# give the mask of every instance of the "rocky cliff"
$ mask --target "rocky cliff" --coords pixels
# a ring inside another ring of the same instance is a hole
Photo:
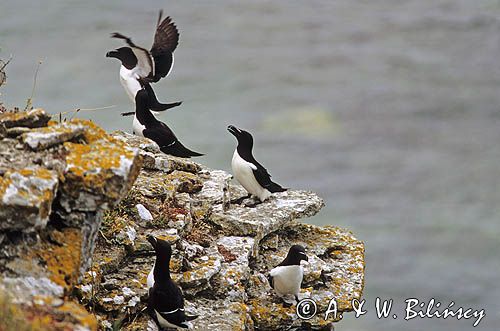
[[[223,171],[210,169],[194,162],[165,155],[151,141],[121,132],[108,134],[89,121],[76,120],[60,123],[52,121],[41,109],[28,112],[0,114],[0,279],[0,316],[28,320],[42,331],[47,324],[53,330],[84,329],[156,330],[155,326],[142,311],[146,294],[146,277],[154,261],[153,251],[146,239],[149,233],[169,241],[174,249],[171,265],[174,279],[183,287],[188,312],[200,317],[193,323],[196,330],[273,330],[300,327],[330,330],[336,319],[323,320],[318,316],[306,321],[298,319],[294,306],[287,307],[272,293],[265,274],[283,259],[292,244],[299,243],[306,247],[309,263],[305,268],[302,296],[316,300],[320,313],[325,311],[331,298],[336,298],[340,312],[350,312],[352,299],[361,297],[364,279],[364,246],[349,231],[331,226],[320,227],[298,222],[319,212],[325,202],[312,192],[291,190],[273,195],[270,200],[255,206],[244,198],[246,192]]]

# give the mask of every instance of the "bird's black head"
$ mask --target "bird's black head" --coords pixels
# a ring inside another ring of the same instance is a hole
[[[153,274],[155,280],[155,284],[161,280],[165,280],[170,279],[170,262],[172,251],[171,245],[166,241],[155,237],[151,235],[147,235],[147,239],[153,247],[155,251],[156,255],[156,259]]]
[[[172,253],[172,249],[170,243],[164,240],[158,238],[148,234],[147,239],[150,244],[151,244],[154,249],[156,253],[157,258],[163,259],[167,259],[169,262]]]
[[[293,245],[289,250],[289,251],[285,260],[285,262],[286,260],[288,265],[300,265],[300,260],[308,261],[308,258],[305,252],[305,248],[303,246],[299,245]]]
[[[131,69],[135,67],[138,61],[131,48],[129,47],[122,47],[115,50],[106,53],[106,57],[116,58],[120,60],[123,66],[127,68],[127,69]]]
[[[247,147],[251,149],[253,146],[253,139],[252,135],[248,132],[244,130],[238,128],[232,125],[229,125],[227,129],[230,133],[234,135],[238,141],[238,146]]]

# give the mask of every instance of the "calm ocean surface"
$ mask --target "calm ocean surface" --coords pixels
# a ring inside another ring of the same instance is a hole
[[[347,227],[366,243],[366,315],[356,320],[351,313],[335,330],[385,331],[390,330],[472,330],[473,320],[404,319],[404,300],[413,297],[427,301],[434,297],[444,308],[453,300],[456,307],[486,309],[486,316],[476,330],[497,330],[500,323],[500,290],[499,281],[500,256],[500,2],[463,0],[299,1],[275,2],[253,1],[194,2],[190,1],[1,1],[0,6],[0,58],[13,57],[0,100],[11,106],[24,106],[30,93],[37,62],[42,59],[33,104],[54,113],[80,108],[95,108],[115,105],[110,109],[80,112],[77,116],[90,118],[109,130],[131,130],[131,118],[120,117],[119,112],[134,110],[118,79],[119,62],[104,57],[107,51],[122,45],[108,36],[115,30],[131,36],[136,43],[150,47],[159,7],[174,18],[182,35],[172,75],[154,86],[160,101],[184,101],[183,105],[162,116],[187,146],[208,155],[198,160],[214,168],[229,170],[235,141],[225,128],[230,123],[252,131],[256,139],[255,155],[283,186],[317,191],[327,202],[327,207],[310,222]],[[395,300],[397,319],[377,320],[374,309],[375,297]]]

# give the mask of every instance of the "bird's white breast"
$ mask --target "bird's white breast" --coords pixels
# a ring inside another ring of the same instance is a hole
[[[154,272],[155,264],[154,264],[151,270],[148,275],[147,280],[147,285],[148,289],[153,287],[155,282],[154,277]]]
[[[298,295],[300,291],[300,288],[303,277],[303,270],[302,266],[298,265],[293,265],[289,266],[279,266],[271,270],[270,274],[273,278],[274,289],[278,295],[282,296],[291,294]]]
[[[143,131],[146,127],[142,124],[138,120],[136,115],[134,115],[133,126],[133,130],[135,135],[142,136],[143,138]]]
[[[262,201],[266,200],[271,194],[269,191],[261,186],[256,179],[253,173],[253,169],[257,169],[252,163],[245,161],[238,153],[235,149],[232,160],[232,169],[234,176],[238,181],[245,189],[249,193],[258,197]]]
[[[129,70],[122,65],[120,69],[120,81],[130,99],[135,103],[135,97],[137,93],[141,88],[141,86],[138,80],[138,76],[134,73],[134,69]]]

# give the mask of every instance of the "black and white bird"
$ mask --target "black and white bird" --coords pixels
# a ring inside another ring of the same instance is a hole
[[[135,115],[133,125],[134,134],[148,138],[154,141],[160,148],[161,152],[171,155],[186,158],[204,155],[197,152],[192,151],[185,147],[177,138],[171,129],[164,123],[160,121],[151,113],[149,105],[149,97],[146,89],[141,89],[136,93],[135,100]]]
[[[271,180],[271,176],[265,168],[260,163],[256,161],[252,153],[253,143],[253,136],[248,132],[229,124],[227,130],[236,137],[238,144],[234,152],[231,164],[233,173],[235,177],[248,193],[258,198],[262,202],[269,198],[273,192],[282,192],[287,190]]]
[[[148,309],[153,319],[161,329],[166,328],[192,328],[190,321],[198,317],[186,315],[184,307],[184,300],[182,292],[178,285],[171,279],[169,263],[171,258],[172,250],[171,246],[167,241],[159,239],[151,235],[146,238],[154,248],[156,255],[156,259],[153,270],[154,283],[149,289]]]
[[[134,44],[130,38],[120,33],[115,32],[110,35],[114,38],[124,39],[129,47],[122,47],[107,53],[105,56],[115,58],[121,61],[120,76],[120,81],[130,98],[134,102],[137,91],[144,87],[149,90],[151,109],[154,111],[163,111],[181,104],[181,102],[163,104],[158,101],[149,83],[154,83],[167,76],[171,72],[174,62],[174,57],[173,53],[178,44],[179,38],[179,32],[169,16],[162,21],[162,11],[160,11],[153,46],[149,51]]]
[[[299,245],[293,245],[290,249],[285,259],[277,266],[269,272],[269,282],[271,286],[275,291],[278,296],[282,297],[286,302],[286,297],[292,295],[294,296],[295,300],[299,301],[298,295],[300,291],[304,271],[302,266],[300,264],[302,260],[309,261],[303,246]]]

